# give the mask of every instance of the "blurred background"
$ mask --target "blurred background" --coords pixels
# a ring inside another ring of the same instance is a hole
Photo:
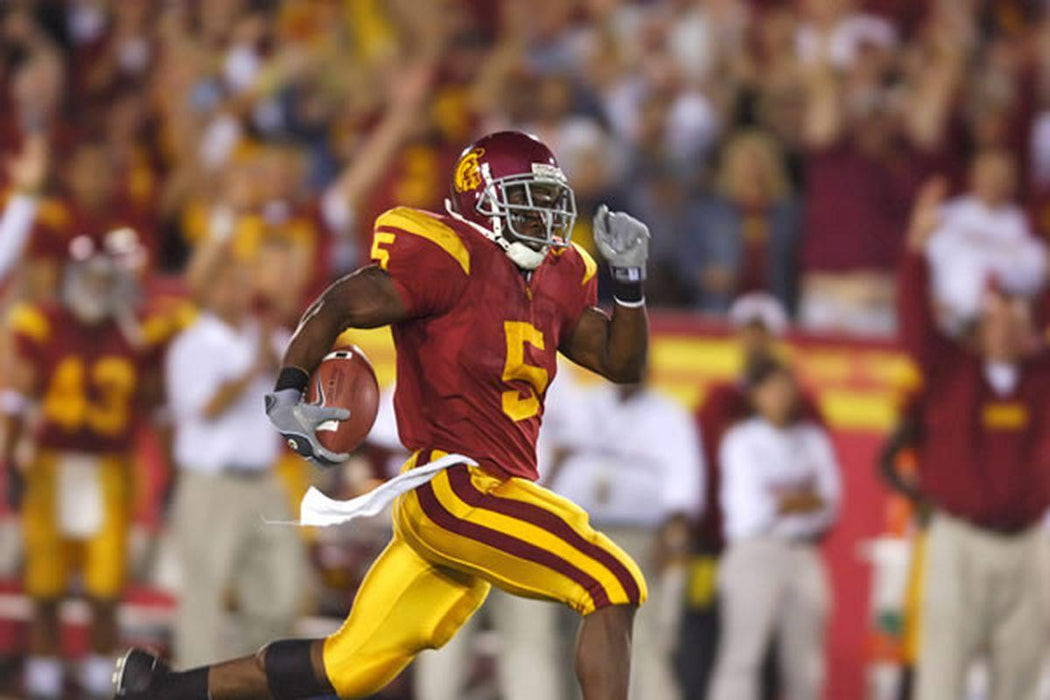
[[[261,629],[323,635],[338,625],[368,564],[388,538],[388,519],[349,528],[302,532],[261,520],[287,520],[310,482],[349,498],[388,475],[402,457],[388,415],[346,468],[321,474],[273,446],[251,465],[199,465],[180,439],[190,427],[229,444],[252,439],[251,427],[223,417],[271,381],[282,341],[312,297],[336,277],[368,262],[374,216],[397,204],[443,212],[452,168],[463,147],[489,130],[518,129],[535,134],[555,151],[575,190],[580,214],[572,240],[595,254],[589,219],[601,202],[646,221],[653,236],[647,292],[654,335],[645,411],[568,366],[550,398],[543,456],[549,486],[592,493],[601,524],[638,540],[654,592],[653,652],[643,663],[641,699],[705,698],[719,647],[720,444],[722,433],[751,413],[755,353],[781,357],[799,386],[800,415],[831,438],[841,489],[824,500],[835,516],[813,532],[828,580],[817,618],[827,623],[819,698],[905,698],[918,648],[913,627],[922,585],[915,544],[922,531],[913,438],[887,442],[923,377],[898,340],[902,306],[931,304],[930,329],[962,347],[991,290],[1024,304],[1036,330],[1045,327],[1046,237],[1050,230],[1050,5],[1030,0],[0,0],[0,304],[7,322],[0,343],[6,505],[0,513],[0,692],[13,697],[104,697],[103,668],[112,654],[130,642],[148,643],[187,660],[177,641],[224,655],[241,652]],[[572,623],[536,602],[521,609],[495,597],[453,649],[414,666],[381,698],[572,698]],[[214,476],[280,488],[282,504],[262,494],[248,523],[209,526],[214,512],[189,507],[195,477]],[[691,493],[642,515],[608,494],[637,485],[636,465],[650,459]],[[370,356],[384,387],[394,382],[393,350],[387,330],[347,334]],[[929,281],[916,298],[897,293],[910,245],[926,257]],[[617,448],[586,416],[604,411],[609,424],[642,425],[645,416],[668,415]],[[777,651],[773,631],[760,685],[770,698],[792,681]],[[250,321],[253,332],[207,345],[201,317]],[[171,632],[189,599],[213,611],[211,628]],[[211,551],[214,576],[187,583],[186,562]],[[676,424],[670,455],[639,455],[639,444],[658,442]],[[281,551],[268,574],[248,573],[258,552]],[[968,684],[977,699],[989,680],[978,662]],[[218,548],[209,538],[232,527],[242,534]],[[181,363],[169,356],[181,341],[197,348]],[[248,590],[259,577],[283,582],[272,590]],[[1027,489],[1042,490],[1042,461]],[[612,300],[602,270],[600,299]]]

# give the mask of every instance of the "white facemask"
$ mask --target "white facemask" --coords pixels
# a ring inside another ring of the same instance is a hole
[[[470,221],[453,210],[450,200],[446,199],[445,204],[447,213],[454,218],[471,226],[502,248],[506,255],[520,268],[527,271],[535,270],[540,266],[546,257],[547,249],[536,250],[521,242],[510,242],[501,233],[501,221],[497,218],[493,218],[493,229],[491,230]]]

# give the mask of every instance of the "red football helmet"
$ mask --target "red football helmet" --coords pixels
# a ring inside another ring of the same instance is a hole
[[[458,159],[453,173],[451,195],[452,212],[490,231],[498,242],[505,237],[509,243],[519,242],[558,247],[569,245],[576,214],[574,194],[550,149],[535,137],[518,131],[502,131],[485,136],[466,148]]]

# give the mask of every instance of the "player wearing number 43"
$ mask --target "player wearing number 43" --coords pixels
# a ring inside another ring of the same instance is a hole
[[[114,608],[124,585],[126,539],[131,499],[130,455],[136,422],[156,367],[154,320],[140,324],[135,306],[136,271],[144,253],[131,229],[119,229],[102,236],[73,238],[63,274],[62,302],[15,306],[7,320],[14,347],[0,400],[4,438],[0,456],[8,469],[9,497],[20,502],[25,548],[24,588],[34,603],[25,676],[25,693],[32,698],[60,698],[64,688],[57,604],[69,591],[72,576],[79,571],[91,607],[90,652],[81,665],[81,697],[105,697],[111,694],[110,676],[117,642]]]
[[[117,671],[118,697],[163,699],[304,698],[334,693],[346,699],[372,695],[395,677],[421,650],[443,646],[483,602],[492,584],[515,594],[563,603],[583,615],[576,653],[576,672],[586,700],[627,700],[633,614],[646,598],[646,585],[636,564],[613,542],[590,527],[584,510],[536,484],[536,444],[546,391],[555,374],[557,352],[615,382],[638,382],[646,362],[648,330],[642,290],[649,235],[646,226],[628,215],[600,208],[595,220],[595,240],[612,271],[616,301],[611,318],[596,307],[596,262],[569,240],[576,215],[573,193],[551,151],[535,138],[515,131],[486,135],[463,152],[454,170],[451,197],[443,214],[398,207],[377,218],[370,265],[333,284],[308,310],[286,353],[280,378],[266,405],[272,421],[298,453],[320,465],[336,464],[346,457],[323,449],[314,433],[320,422],[346,417],[346,410],[305,405],[301,398],[309,377],[344,329],[392,325],[397,354],[396,410],[401,441],[414,452],[404,471],[442,460],[432,479],[400,494],[394,505],[394,538],[366,576],[344,627],[327,639],[274,641],[253,657],[175,673],[146,651],[130,650]]]

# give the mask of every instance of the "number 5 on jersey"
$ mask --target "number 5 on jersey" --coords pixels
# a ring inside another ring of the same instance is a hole
[[[502,393],[502,406],[504,413],[516,421],[526,420],[538,414],[540,406],[539,396],[543,394],[549,382],[549,375],[547,370],[541,367],[527,364],[524,357],[526,342],[539,350],[544,350],[545,346],[543,333],[528,322],[516,321],[505,321],[504,325],[507,347],[506,363],[502,376],[503,382],[520,381],[526,382],[531,386],[521,390],[515,388]]]

